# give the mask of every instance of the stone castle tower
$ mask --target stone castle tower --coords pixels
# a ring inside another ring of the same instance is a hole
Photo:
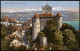
[[[56,16],[58,18],[56,19],[58,24],[58,28],[59,30],[62,26],[62,17],[60,13],[58,12]]]
[[[36,39],[38,35],[37,36],[38,32],[40,32],[40,20],[38,15],[37,14],[36,12],[32,20],[32,40],[35,40]]]
[[[42,6],[42,13],[51,13],[52,11],[51,5],[50,7],[48,4],[44,6]]]
[[[58,29],[60,29],[62,25],[62,17],[60,13],[58,11],[56,15],[54,15],[50,12],[52,12],[52,9],[48,4],[44,7],[42,7],[42,13],[40,14],[35,13],[34,17],[32,19],[32,38],[33,42],[37,37],[38,36],[38,32],[39,32],[44,29],[44,28],[46,24],[47,20],[51,19],[55,19],[58,23],[58,27],[57,25]]]

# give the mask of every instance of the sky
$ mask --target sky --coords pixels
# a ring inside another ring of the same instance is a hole
[[[28,11],[38,11],[36,10],[40,11],[43,5],[44,6],[47,4],[51,6],[53,11],[57,10],[60,11],[70,11],[79,12],[79,1],[1,1],[1,12],[9,12],[10,11],[15,12]]]

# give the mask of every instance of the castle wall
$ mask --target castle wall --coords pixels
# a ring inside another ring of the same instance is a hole
[[[40,44],[43,46],[47,46],[47,37],[40,37]]]
[[[43,30],[46,25],[46,22],[50,19],[55,19],[53,18],[43,18],[41,19],[40,20],[40,30]]]
[[[38,34],[39,31],[40,33],[40,22],[39,18],[36,18],[32,19],[32,40],[35,40],[37,38]]]

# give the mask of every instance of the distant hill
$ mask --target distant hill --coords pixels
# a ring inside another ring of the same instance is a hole
[[[20,21],[26,21],[30,19],[32,19],[33,15],[34,17],[35,11],[26,11],[28,12],[15,12],[11,13],[7,12],[1,12],[1,17],[9,16],[9,18],[15,18],[19,20]],[[68,20],[79,20],[79,12],[75,12],[67,11],[59,11],[63,17],[63,21]],[[52,12],[55,16],[56,15],[58,11],[54,11]],[[38,13],[43,13],[40,11],[36,11]]]

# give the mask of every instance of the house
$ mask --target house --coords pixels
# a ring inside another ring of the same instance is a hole
[[[12,35],[15,37],[14,39],[10,44],[10,46],[14,46],[19,45],[27,46],[27,44],[29,48],[30,46],[30,45],[29,41],[26,36],[26,32],[25,29],[21,28],[23,27],[18,27],[18,28],[15,32],[14,31]]]
[[[32,20],[28,20],[27,24],[28,24],[29,27],[32,27]]]
[[[15,25],[16,22],[17,24],[18,20],[15,18],[8,18],[8,16],[4,17],[6,18],[1,18],[1,24],[5,25],[6,26],[11,25]]]

